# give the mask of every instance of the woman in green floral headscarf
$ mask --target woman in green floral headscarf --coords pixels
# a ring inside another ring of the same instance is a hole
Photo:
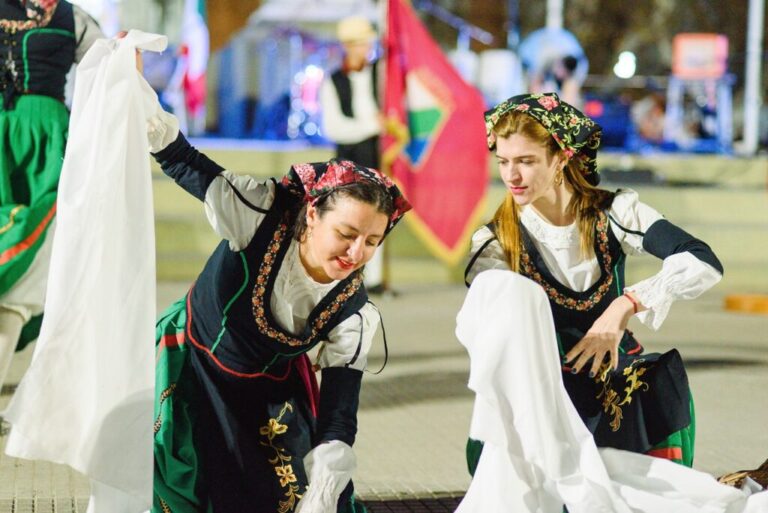
[[[600,126],[554,94],[514,96],[485,114],[488,144],[495,152],[507,194],[490,223],[475,232],[466,277],[468,285],[480,272],[490,269],[508,269],[534,280],[545,290],[552,310],[562,364],[564,385],[577,411],[600,447],[611,447],[663,457],[691,466],[693,457],[694,413],[686,374],[678,351],[649,355],[626,327],[630,318],[637,315],[641,322],[657,330],[674,300],[695,298],[721,279],[723,268],[709,246],[667,221],[651,207],[639,201],[637,193],[627,189],[611,191],[600,188],[596,162],[601,133]],[[661,272],[632,286],[624,282],[625,255],[648,254],[664,259]],[[479,458],[481,445],[470,441],[468,454],[471,471]]]

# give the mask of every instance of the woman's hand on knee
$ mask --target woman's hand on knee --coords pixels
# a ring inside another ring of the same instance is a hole
[[[618,342],[621,338],[619,335],[618,340],[615,332],[602,331],[593,327],[568,353],[564,359],[565,363],[574,362],[571,368],[572,373],[579,373],[589,365],[589,373],[590,377],[595,377],[607,356],[612,368],[618,367]]]

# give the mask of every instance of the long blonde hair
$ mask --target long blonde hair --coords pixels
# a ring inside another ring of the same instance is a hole
[[[613,199],[614,193],[594,186],[585,179],[578,160],[570,160],[563,170],[563,176],[573,190],[573,196],[567,207],[567,212],[575,217],[580,235],[580,247],[582,256],[586,258],[594,254],[595,224],[600,211],[609,207]],[[519,207],[515,202],[511,193],[507,192],[504,200],[495,213],[492,220],[497,238],[503,250],[510,269],[516,272],[520,272],[520,256],[522,248],[522,239],[519,226],[520,218]],[[511,111],[500,119],[493,129],[495,136],[505,138],[518,133],[546,147],[548,162],[562,151],[555,140],[541,123],[523,112]]]

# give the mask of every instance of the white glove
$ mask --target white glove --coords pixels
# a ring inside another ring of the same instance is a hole
[[[296,513],[336,513],[338,499],[342,492],[349,482],[356,467],[356,457],[351,446],[341,441],[336,440],[321,444],[308,453],[304,459],[304,463],[309,482],[309,486],[297,506]]]
[[[154,114],[148,117],[147,122],[147,133],[150,152],[157,153],[175,141],[179,133],[179,120],[173,115],[163,110],[159,103],[157,103],[157,108]]]

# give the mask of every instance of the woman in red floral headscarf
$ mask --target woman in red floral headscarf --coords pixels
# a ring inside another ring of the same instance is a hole
[[[602,129],[576,109],[551,94],[514,96],[485,114],[489,148],[494,149],[507,194],[492,221],[474,234],[466,278],[468,283],[486,269],[506,269],[530,278],[545,290],[552,311],[561,359],[564,385],[576,409],[600,447],[612,447],[666,458],[688,465],[692,465],[695,419],[687,378],[679,353],[675,349],[663,354],[645,354],[640,343],[626,327],[630,318],[636,315],[645,324],[657,330],[675,300],[695,298],[721,280],[723,268],[709,246],[669,222],[627,189],[612,191],[599,188],[596,158]],[[624,283],[625,256],[651,254],[663,260],[661,272],[636,284]],[[468,448],[471,469],[478,462],[480,445],[471,441]]]
[[[253,511],[332,513],[365,511],[354,499],[350,478],[355,467],[354,444],[359,391],[367,354],[379,321],[377,310],[368,300],[363,281],[364,267],[378,246],[410,206],[390,180],[377,171],[346,160],[294,165],[284,179],[262,182],[228,172],[191,147],[179,130],[176,118],[164,112],[150,122],[150,145],[164,172],[203,203],[215,232],[223,238],[188,294],[162,314],[157,326],[157,343],[154,511],[227,513]],[[318,360],[312,365],[305,353],[320,345]],[[322,369],[322,386],[318,389],[313,370]]]

